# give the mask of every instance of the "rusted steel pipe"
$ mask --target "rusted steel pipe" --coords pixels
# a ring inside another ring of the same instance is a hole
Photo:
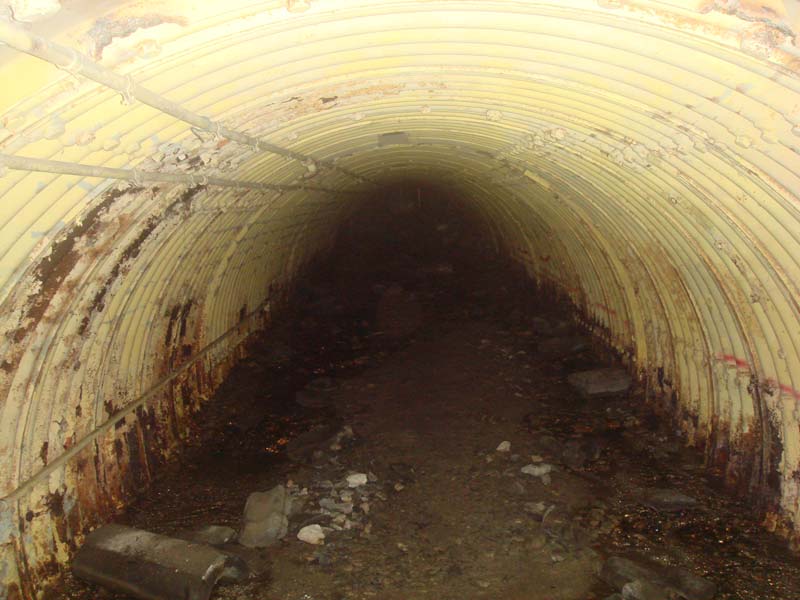
[[[304,185],[276,184],[226,179],[201,175],[157,172],[134,169],[122,169],[51,160],[17,156],[0,153],[0,165],[15,170],[104,178],[130,181],[137,184],[149,181],[175,183],[191,185],[205,185],[281,192],[302,190],[323,192],[333,194],[347,194],[352,192],[324,187]]]
[[[81,75],[122,94],[125,102],[130,103],[135,99],[164,113],[168,114],[197,128],[213,134],[251,147],[257,150],[269,152],[302,162],[306,167],[315,171],[317,165],[328,167],[361,182],[367,182],[367,179],[338,166],[329,161],[320,160],[308,155],[290,150],[231,129],[216,121],[193,112],[136,83],[131,75],[121,75],[95,62],[73,49],[65,47],[28,32],[4,20],[0,20],[0,41],[11,47],[46,61],[77,76]]]

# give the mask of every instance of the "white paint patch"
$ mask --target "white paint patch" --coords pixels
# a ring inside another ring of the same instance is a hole
[[[53,16],[61,10],[61,4],[59,0],[10,0],[9,5],[13,13],[13,18],[18,21],[29,22],[38,21]]]

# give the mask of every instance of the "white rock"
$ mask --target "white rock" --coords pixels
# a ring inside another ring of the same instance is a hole
[[[511,444],[510,441],[503,441],[497,446],[496,451],[499,452],[509,452],[511,448]]]
[[[524,507],[525,511],[532,514],[540,516],[544,514],[547,509],[546,503],[542,501],[537,502],[525,502]]]
[[[313,524],[304,527],[298,532],[297,537],[300,541],[315,545],[319,545],[324,543],[325,535],[320,525],[318,524]]]
[[[553,466],[549,464],[545,463],[539,464],[530,464],[525,466],[520,469],[522,473],[537,477],[542,477],[549,474],[553,470]]]
[[[356,488],[366,484],[368,480],[367,474],[363,473],[356,473],[347,476],[347,483],[350,488]]]

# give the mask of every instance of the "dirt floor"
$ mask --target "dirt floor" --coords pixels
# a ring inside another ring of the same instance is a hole
[[[762,600],[800,599],[800,564],[779,539],[765,532],[745,504],[727,495],[704,470],[700,453],[684,448],[679,438],[648,411],[640,388],[588,400],[566,384],[568,374],[585,369],[615,365],[600,349],[562,342],[581,335],[561,305],[538,297],[518,269],[494,257],[487,245],[468,237],[440,213],[431,225],[436,238],[430,245],[409,243],[401,230],[382,238],[382,254],[358,252],[366,240],[356,234],[340,250],[340,258],[304,281],[290,315],[254,344],[249,359],[238,366],[209,405],[205,437],[118,521],[174,537],[210,524],[239,528],[248,495],[282,484],[295,501],[286,537],[265,548],[246,548],[234,542],[221,547],[244,558],[257,575],[248,582],[218,586],[213,598],[290,600],[502,598],[512,600],[584,600],[622,597],[607,559],[626,556],[669,579],[699,586],[695,596],[686,586],[626,587],[625,598],[704,598]],[[63,595],[73,599],[124,598],[68,576]],[[313,523],[322,526],[325,544],[313,545],[297,539],[298,530]],[[351,488],[346,477],[365,474],[367,482]]]

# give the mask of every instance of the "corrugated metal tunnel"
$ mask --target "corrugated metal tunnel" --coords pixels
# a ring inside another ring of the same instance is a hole
[[[783,0],[569,0],[530,2],[286,0],[257,2],[73,2],[12,0],[0,25],[0,290],[0,597],[32,597],[66,559],[84,531],[121,507],[182,444],[191,419],[240,356],[247,336],[267,326],[305,264],[330,247],[342,219],[357,209],[361,196],[390,178],[425,179],[457,191],[490,223],[499,249],[525,265],[531,278],[568,296],[586,325],[624,356],[650,392],[736,490],[762,505],[768,526],[796,539],[800,530],[800,309],[797,302],[800,277],[800,65],[796,40],[800,7]]]

